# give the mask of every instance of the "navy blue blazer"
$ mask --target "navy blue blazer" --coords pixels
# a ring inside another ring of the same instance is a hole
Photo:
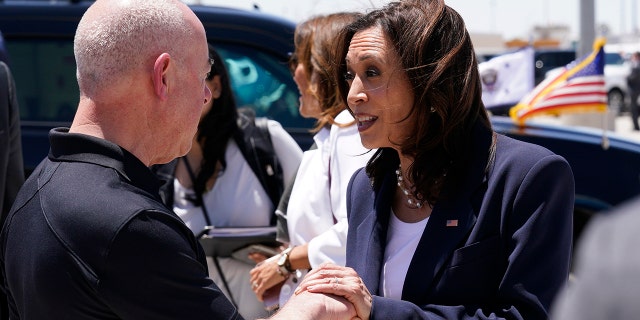
[[[474,136],[475,149],[469,174],[465,176],[462,191],[436,203],[407,271],[401,301],[379,296],[380,275],[386,242],[386,233],[396,180],[394,171],[388,173],[377,191],[373,189],[364,169],[357,171],[352,178],[347,191],[347,203],[349,222],[346,265],[356,270],[373,296],[371,319],[546,319],[552,301],[568,278],[572,237],[572,217],[574,198],[574,181],[572,172],[566,160],[544,148],[498,135],[494,163],[487,168],[487,150],[491,142],[491,133],[487,131]]]

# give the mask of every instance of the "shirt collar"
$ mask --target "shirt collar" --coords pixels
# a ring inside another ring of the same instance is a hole
[[[152,173],[150,169],[131,153],[125,149],[107,140],[83,134],[73,133],[69,133],[69,128],[55,128],[50,131],[49,136],[51,148],[48,157],[51,161],[58,162],[79,162],[90,163],[116,170],[119,174],[128,180],[134,185],[143,189],[157,196],[160,185],[158,178]]]

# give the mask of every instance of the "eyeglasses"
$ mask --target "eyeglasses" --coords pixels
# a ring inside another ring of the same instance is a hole
[[[288,62],[288,66],[292,74],[295,73],[295,69],[297,68],[298,62],[298,58],[296,53],[294,52],[289,52],[288,55],[289,60]]]
[[[206,79],[209,80],[213,79],[214,76],[219,74],[215,65],[215,60],[212,58],[210,58],[209,61],[211,68],[209,74],[208,74]]]

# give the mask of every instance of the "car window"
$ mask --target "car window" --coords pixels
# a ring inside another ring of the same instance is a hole
[[[571,62],[576,59],[575,53],[571,52],[548,52],[544,53],[540,53],[536,54],[536,67],[541,68],[545,67],[546,68],[554,68],[559,66],[563,66]]]
[[[73,51],[73,42],[69,39],[39,39],[16,40],[6,43],[11,57],[12,68],[21,72],[15,74],[16,87],[19,88],[18,97],[22,121],[51,122],[71,122],[76,109],[79,97],[75,73],[76,67]],[[229,71],[234,92],[239,107],[250,107],[256,110],[256,115],[278,120],[286,128],[312,128],[314,121],[298,116],[298,101],[299,93],[286,64],[274,56],[253,48],[230,44],[214,44],[219,51]]]
[[[540,52],[535,52],[535,81],[536,85],[542,81],[545,77],[548,71],[558,67],[564,66],[575,60],[576,58],[575,52],[571,51],[544,51]]]
[[[57,39],[16,39],[5,43],[11,58],[11,69],[21,71],[13,73],[18,91],[18,101],[20,108],[20,114],[22,121],[54,122],[68,122],[72,121],[79,99],[77,80],[75,74],[76,66],[73,54],[73,44],[71,40]]]
[[[262,116],[277,120],[286,128],[303,128],[307,129],[313,126],[314,120],[307,119],[300,117],[298,109],[299,93],[290,73],[288,66],[276,57],[264,52],[247,47],[229,44],[214,44],[222,57],[229,72],[238,107],[252,107],[256,112],[256,116]]]
[[[610,65],[620,65],[624,64],[624,59],[621,54],[615,53],[605,53],[605,64]]]

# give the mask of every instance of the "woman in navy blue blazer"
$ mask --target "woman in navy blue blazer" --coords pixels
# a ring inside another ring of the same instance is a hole
[[[568,277],[571,251],[574,181],[570,166],[563,158],[541,147],[508,138],[493,131],[481,99],[481,84],[474,50],[462,18],[441,0],[408,0],[393,3],[371,12],[347,27],[338,44],[341,58],[340,74],[344,79],[339,90],[357,121],[362,143],[367,148],[378,148],[368,165],[354,174],[348,189],[348,215],[347,268],[327,264],[310,272],[297,291],[326,292],[344,296],[353,303],[361,319],[546,319],[552,301]]]

